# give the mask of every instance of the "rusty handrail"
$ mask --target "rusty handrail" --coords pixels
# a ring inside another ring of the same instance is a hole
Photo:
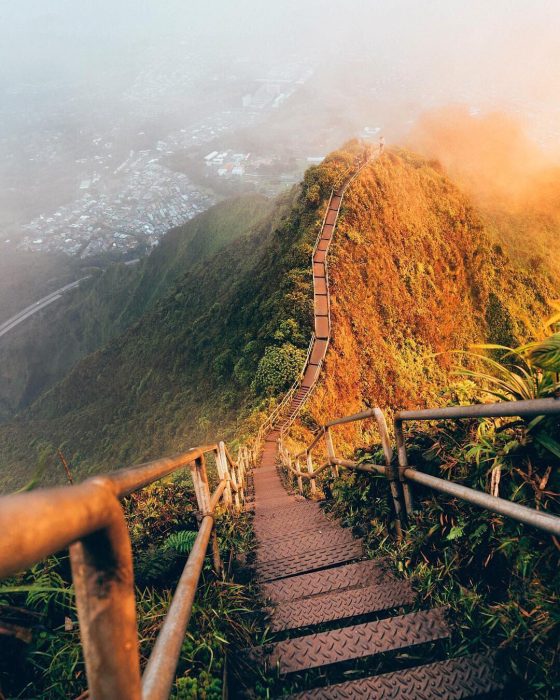
[[[166,700],[171,692],[186,630],[191,616],[197,588],[212,533],[214,521],[213,512],[226,486],[225,479],[219,485],[209,501],[209,512],[203,515],[198,533],[174,594],[170,607],[160,630],[142,677],[142,696],[151,700]]]
[[[490,511],[498,513],[556,536],[560,536],[560,517],[518,504],[451,481],[419,472],[408,464],[403,424],[408,421],[453,420],[468,418],[493,417],[531,417],[543,415],[560,415],[560,400],[556,398],[523,401],[516,401],[400,412],[395,415],[394,424],[397,441],[398,467],[393,464],[393,453],[383,413],[379,407],[330,421],[322,425],[311,443],[292,458],[284,447],[282,434],[279,439],[279,453],[283,466],[297,478],[299,490],[303,496],[302,480],[310,481],[312,494],[316,492],[315,477],[330,466],[336,470],[340,467],[383,475],[389,481],[394,508],[396,533],[400,537],[406,516],[411,517],[414,511],[410,483],[417,483],[436,491],[450,495]],[[375,417],[380,433],[385,459],[385,466],[337,458],[335,453],[331,432],[331,427]],[[316,469],[313,468],[312,451],[324,437],[328,455],[327,462]],[[307,464],[307,473],[301,470],[299,461],[305,457]]]
[[[182,642],[190,617],[198,583],[209,542],[213,536],[214,569],[220,573],[221,564],[215,536],[214,513],[219,503],[240,509],[243,505],[247,451],[240,451],[241,459],[235,462],[221,442],[191,449],[183,453],[89,479],[80,484],[0,497],[0,578],[12,575],[65,548],[69,547],[73,581],[90,697],[103,700],[150,700],[167,698],[173,684]],[[185,467],[190,469],[201,520],[198,533],[159,634],[142,681],[140,677],[139,651],[131,544],[120,499]],[[205,458],[210,452],[215,455],[219,481],[216,491],[210,496]]]

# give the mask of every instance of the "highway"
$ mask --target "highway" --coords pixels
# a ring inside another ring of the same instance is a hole
[[[77,287],[83,281],[90,276],[86,276],[55,291],[29,306],[0,325],[0,338],[24,321],[32,316],[39,311],[45,308],[62,297],[63,294]]]

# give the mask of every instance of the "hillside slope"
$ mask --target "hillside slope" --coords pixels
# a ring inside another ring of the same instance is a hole
[[[265,221],[205,262],[190,266],[181,280],[124,334],[78,364],[68,377],[44,395],[18,420],[0,428],[0,458],[5,486],[14,486],[29,477],[40,453],[47,468],[44,481],[60,480],[60,469],[51,457],[60,446],[80,476],[184,448],[216,436],[230,437],[248,429],[247,419],[290,385],[302,361],[311,331],[311,281],[310,256],[330,188],[365,147],[355,141],[307,172],[302,186],[279,199]],[[347,195],[330,259],[334,335],[322,381],[309,407],[316,421],[376,404],[395,408],[435,400],[451,365],[449,356],[433,354],[463,347],[479,339],[510,343],[527,336],[543,316],[551,290],[538,271],[530,275],[512,266],[503,252],[491,243],[481,221],[467,198],[431,163],[405,152],[392,152],[366,167]]]
[[[158,300],[163,297],[192,266],[216,253],[219,249],[251,231],[269,215],[273,203],[261,196],[247,196],[221,203],[184,225],[170,231],[152,253],[135,266],[115,264],[103,271],[91,272],[92,278],[82,283],[80,287],[2,338],[0,342],[0,420],[5,420],[26,407],[43,392],[65,376],[74,364],[85,355],[95,351],[123,332]]]
[[[493,240],[469,199],[446,177],[439,166],[405,151],[390,153],[371,165],[349,190],[329,260],[330,269],[333,334],[321,383],[308,407],[311,414],[319,423],[375,405],[392,410],[441,402],[441,389],[449,384],[449,373],[460,358],[449,351],[466,349],[476,341],[515,345],[533,334],[547,312],[547,302],[554,294],[546,276],[514,264]]]
[[[220,428],[233,426],[249,398],[254,399],[250,385],[266,348],[279,351],[279,374],[271,378],[276,389],[281,392],[298,372],[297,358],[308,342],[311,325],[311,281],[309,257],[322,214],[320,207],[330,187],[329,177],[336,177],[352,156],[342,154],[333,159],[331,167],[309,171],[303,188],[296,188],[277,200],[271,213],[252,231],[204,261],[188,266],[171,292],[107,347],[83,359],[62,382],[41,396],[35,404],[17,420],[0,428],[0,460],[4,484],[17,485],[30,476],[40,455],[48,455],[45,482],[60,480],[59,466],[52,457],[60,446],[81,476],[94,470],[115,468],[133,460],[157,456],[162,452],[185,447]]]
[[[491,238],[504,247],[515,263],[549,275],[558,292],[560,285],[560,257],[556,254],[560,243],[560,170],[555,160],[525,133],[523,126],[509,115],[497,112],[473,116],[465,106],[455,106],[434,110],[424,115],[414,127],[409,139],[414,149],[429,158],[436,158],[451,176],[474,201],[488,227]]]

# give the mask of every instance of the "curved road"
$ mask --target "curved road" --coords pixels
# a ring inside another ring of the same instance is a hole
[[[55,291],[29,306],[0,325],[0,338],[16,327],[21,323],[59,299],[67,292],[77,287],[83,281],[90,276],[86,276]]]

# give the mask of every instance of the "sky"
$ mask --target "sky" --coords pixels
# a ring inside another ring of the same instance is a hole
[[[309,52],[328,62],[355,56],[375,63],[401,65],[428,87],[438,80],[451,87],[455,81],[477,81],[491,91],[533,99],[554,101],[560,90],[560,2],[554,0],[343,0],[337,3],[326,0],[284,0],[274,3],[251,0],[77,0],[1,0],[0,11],[1,26],[9,28],[0,46],[0,70],[5,84],[24,79],[45,79],[46,74],[86,76],[115,61],[130,60],[130,50],[147,42],[155,46],[180,39],[211,54],[212,49],[238,52],[258,60],[259,56],[277,57],[292,51]]]

